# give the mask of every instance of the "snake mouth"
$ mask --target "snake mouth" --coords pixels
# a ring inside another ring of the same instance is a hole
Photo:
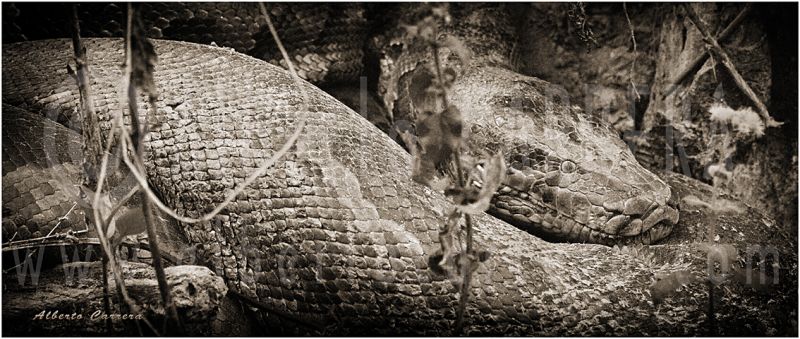
[[[494,196],[489,212],[499,218],[533,234],[547,241],[556,242],[577,242],[603,244],[611,246],[619,244],[652,244],[668,236],[678,220],[678,211],[667,203],[661,204],[643,197],[634,197],[615,203],[603,203],[603,206],[591,206],[592,213],[577,213],[576,211],[557,207],[544,201],[539,197],[520,191],[508,186],[503,186]]]

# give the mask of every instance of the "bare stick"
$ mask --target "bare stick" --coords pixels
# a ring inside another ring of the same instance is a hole
[[[677,88],[677,86],[681,83],[690,75],[697,71],[708,59],[709,55],[707,50],[704,50],[701,54],[697,55],[683,71],[671,81],[670,86],[663,96],[666,97],[673,93]],[[752,8],[751,3],[747,3],[737,16],[736,16],[716,38],[717,42],[724,42],[741,23],[748,14]]]
[[[133,60],[132,39],[147,39],[139,35],[139,31],[134,32],[134,21],[135,11],[132,4],[128,2],[126,45],[126,70],[130,72],[128,78],[128,105],[132,131],[132,147],[140,163],[143,164],[144,153],[141,145],[144,135],[140,126],[137,105],[136,81],[132,72],[134,59]],[[172,320],[178,327],[179,332],[183,333],[183,326],[175,308],[167,282],[161,259],[161,254],[158,244],[158,239],[153,220],[150,203],[146,193],[141,193],[142,201],[141,206],[152,255],[152,262],[155,272],[163,304],[169,315],[167,318]],[[148,93],[151,115],[156,114],[156,101],[157,97],[155,93]],[[139,169],[143,174],[145,169],[142,164]],[[144,59],[137,62],[146,62]],[[143,48],[140,43],[138,48]],[[123,153],[127,153],[123,148]]]
[[[84,166],[88,187],[94,187],[96,182],[97,188],[92,205],[94,222],[100,244],[103,249],[104,259],[104,264],[110,265],[117,288],[118,293],[130,310],[134,312],[138,309],[128,295],[114,253],[111,249],[104,231],[106,227],[102,222],[99,209],[103,183],[107,174],[108,160],[108,154],[112,143],[113,137],[108,138],[106,146],[106,152],[101,152],[99,148],[90,145],[98,146],[102,144],[100,140],[99,125],[94,111],[93,100],[90,93],[88,65],[85,55],[85,49],[80,38],[79,19],[77,15],[77,8],[73,6],[72,17],[73,25],[72,29],[73,41],[78,69],[75,74],[81,96],[81,110],[85,116],[84,121],[85,125],[83,129],[85,134],[87,148],[94,151],[86,155],[89,165]],[[100,166],[100,175],[95,178],[94,174],[97,169],[96,160],[102,153],[102,158]],[[146,319],[145,323],[156,333],[158,333]],[[107,271],[104,277],[107,282]]]
[[[83,149],[84,155],[84,184],[90,187],[95,187],[97,182],[96,172],[97,166],[97,156],[101,154],[99,135],[99,125],[95,114],[89,79],[89,69],[84,47],[80,35],[80,28],[77,5],[71,5],[72,13],[72,39],[76,65],[76,79],[80,95],[81,107],[79,111],[83,113],[83,136],[85,141]],[[111,314],[108,290],[108,273],[106,267],[110,258],[107,246],[104,246],[103,269],[104,288],[103,305],[106,314]],[[108,332],[113,331],[110,317],[105,323]]]
[[[464,214],[465,219],[466,237],[466,251],[461,255],[462,281],[459,297],[459,306],[457,310],[456,325],[456,333],[461,334],[463,333],[465,313],[470,293],[470,287],[472,275],[472,235],[473,231],[471,217],[469,214]],[[449,110],[449,103],[447,97],[442,74],[438,51],[438,46],[435,40],[431,44],[439,91],[445,108]],[[455,165],[456,176],[460,190],[463,192],[466,185],[466,181],[463,175],[462,163],[460,159],[460,154],[461,150],[460,147],[453,151],[453,161]]]
[[[59,219],[57,223],[48,233],[45,237],[45,238],[51,236],[64,220],[66,220],[68,215],[74,211],[74,210],[77,206],[77,202],[75,202],[69,210],[60,218]]]
[[[98,146],[102,144],[100,137],[99,126],[94,108],[89,79],[88,63],[85,53],[85,49],[80,38],[80,28],[76,5],[72,5],[72,30],[73,46],[76,57],[77,68],[76,73],[76,78],[81,96],[81,110],[84,115],[84,135],[86,139],[84,152],[88,162],[84,164],[84,178],[89,187],[94,187],[97,183],[97,188],[92,206],[94,223],[104,255],[104,263],[110,266],[117,287],[117,291],[120,297],[132,312],[137,312],[138,308],[129,297],[114,254],[105,235],[105,226],[102,222],[99,209],[100,203],[100,196],[108,165],[108,151],[111,146],[112,137],[107,138],[106,152],[102,152]],[[98,156],[102,157],[99,176],[95,177],[95,173],[97,169],[96,162]],[[144,319],[145,323],[152,329],[154,333],[158,333],[149,321]],[[110,312],[110,305],[104,301],[104,311]],[[107,272],[103,279],[107,281]],[[103,297],[108,299],[108,294]]]
[[[100,175],[98,178],[98,184],[93,203],[93,213],[95,229],[98,234],[98,239],[104,254],[104,260],[108,257],[108,261],[104,264],[109,264],[117,287],[117,291],[120,297],[128,307],[131,312],[138,312],[138,308],[129,297],[122,277],[119,271],[119,266],[116,260],[116,256],[112,250],[105,233],[105,229],[107,229],[107,225],[101,215],[99,209],[102,186],[106,176],[108,164],[108,151],[103,156],[102,164],[100,170]],[[108,139],[107,149],[110,149],[111,141],[113,137],[113,132],[118,129],[122,135],[121,123],[117,122],[112,129]],[[154,333],[159,333],[146,318],[143,320]],[[140,327],[137,321],[136,326]],[[111,214],[107,217],[111,218]]]
[[[636,96],[636,100],[640,99],[640,95],[638,91],[634,82],[635,66],[638,55],[637,49],[637,45],[633,26],[628,13],[627,8],[627,3],[623,1],[623,8],[627,23],[630,30],[633,47],[634,56],[633,60],[631,64],[630,73],[630,81],[632,88],[633,92]]]
[[[470,293],[470,287],[472,275],[472,254],[473,232],[471,217],[469,214],[464,214],[466,231],[466,251],[461,255],[462,281],[459,298],[459,308],[457,309],[456,328],[456,333],[461,334],[463,333],[465,313]],[[456,164],[456,171],[462,171],[459,153],[458,149],[454,155]],[[463,191],[464,188],[463,175],[459,175],[460,186]]]
[[[128,296],[125,288],[124,281],[119,273],[117,262],[103,231],[106,227],[101,222],[102,218],[99,213],[100,197],[104,180],[107,172],[108,160],[108,150],[110,150],[112,138],[107,139],[106,152],[101,152],[90,145],[97,145],[101,144],[99,137],[99,124],[94,113],[93,101],[88,80],[89,76],[88,65],[85,54],[85,49],[80,38],[79,20],[76,6],[72,5],[72,23],[73,46],[75,51],[77,68],[76,73],[76,78],[81,96],[81,110],[84,115],[84,122],[85,152],[88,163],[84,165],[85,183],[90,187],[97,185],[97,189],[92,206],[93,210],[94,223],[103,252],[103,258],[104,264],[109,265],[114,276],[118,291],[121,297],[131,310],[135,309],[132,301]],[[96,156],[103,153],[100,168],[100,175],[95,178],[96,164]],[[107,301],[108,295],[105,295],[104,307],[106,312],[110,312],[110,306]],[[107,286],[107,270],[104,270],[104,277]]]
[[[80,31],[77,5],[72,5],[72,40],[76,65],[76,79],[80,96],[81,110],[78,111],[82,114],[83,125],[82,129],[85,142],[83,149],[86,160],[84,164],[84,182],[90,187],[94,187],[96,180],[97,159],[102,154],[100,146],[102,143],[100,139],[99,123],[96,115],[89,81],[90,73],[88,62],[85,51],[85,47],[80,37]]]
[[[470,294],[470,289],[472,274],[472,253],[473,231],[471,220],[471,216],[469,214],[465,214],[466,232],[466,248],[465,255],[462,255],[461,265],[462,271],[462,283],[459,298],[459,307],[457,311],[456,328],[456,333],[461,334],[463,333],[465,313]]]
[[[686,11],[689,18],[700,32],[710,52],[716,55],[719,60],[727,69],[733,78],[736,84],[753,103],[756,107],[758,112],[767,127],[776,127],[782,125],[770,117],[767,107],[763,103],[743,78],[728,55],[715,39],[710,35],[709,31],[691,5],[685,4]]]
[[[102,266],[103,288],[103,306],[105,311],[110,312],[109,292],[108,277],[108,259],[104,254],[102,261]],[[112,333],[113,329],[111,319],[109,316],[105,321],[106,329],[108,333]],[[107,313],[105,314],[111,314]]]

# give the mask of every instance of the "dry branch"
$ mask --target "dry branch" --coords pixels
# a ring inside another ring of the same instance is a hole
[[[80,33],[79,20],[77,10],[77,5],[72,5],[72,25],[71,29],[74,54],[76,64],[75,79],[77,83],[80,96],[81,109],[79,111],[82,115],[82,131],[85,142],[83,151],[86,161],[84,164],[84,184],[88,187],[96,187],[98,160],[102,153],[102,143],[99,124],[95,111],[90,83],[90,71],[85,48],[80,37]]]
[[[686,11],[689,18],[701,33],[706,44],[710,52],[714,54],[721,63],[728,69],[736,84],[749,98],[755,105],[759,114],[767,127],[772,127],[780,126],[780,124],[771,118],[766,106],[758,97],[743,78],[736,68],[729,56],[714,38],[713,38],[705,24],[699,17],[691,5],[685,4]]]
[[[137,106],[137,85],[143,87],[143,91],[148,94],[150,112],[150,116],[155,116],[157,95],[152,79],[152,64],[155,59],[155,53],[144,35],[143,31],[138,24],[137,14],[132,4],[128,3],[126,51],[126,67],[128,84],[128,105],[132,131],[132,147],[138,159],[139,169],[143,174],[145,168],[143,164],[144,154],[144,148],[141,144],[145,135],[140,123]],[[177,326],[178,333],[184,333],[182,322],[175,308],[165,274],[162,261],[153,219],[150,202],[146,193],[142,192],[141,196],[142,202],[141,207],[150,247],[152,254],[152,263],[155,272],[162,303],[168,311],[170,321]]]
[[[636,87],[635,80],[634,82],[636,60],[638,56],[637,48],[637,44],[635,36],[634,28],[629,15],[627,8],[627,3],[623,2],[623,10],[630,32],[633,49],[634,56],[631,65],[629,73],[629,80],[631,84],[633,93],[636,97],[636,101],[640,99],[640,95]]]
[[[76,65],[75,78],[79,89],[81,106],[79,111],[82,115],[84,145],[83,182],[86,187],[97,187],[97,192],[92,205],[94,224],[104,252],[103,263],[103,299],[104,311],[108,313],[110,309],[109,300],[109,289],[107,283],[107,267],[109,263],[115,278],[118,292],[128,304],[129,300],[124,283],[118,271],[118,264],[105,236],[106,225],[100,224],[101,218],[99,214],[99,204],[102,185],[107,168],[107,152],[103,154],[99,122],[96,116],[91,91],[89,66],[85,48],[80,37],[80,28],[77,5],[73,4],[71,17],[72,23],[71,32]],[[98,168],[97,159],[102,156],[99,178],[97,172]],[[107,330],[111,330],[111,323],[106,321]],[[85,219],[89,219],[88,213]],[[110,149],[110,139],[108,145]]]
[[[684,81],[687,77],[697,71],[707,60],[709,56],[708,51],[704,50],[701,54],[697,55],[682,72],[677,75],[671,83],[669,89],[665,92],[664,97],[668,96],[676,90],[678,85]],[[749,2],[740,12],[726,27],[721,33],[717,35],[716,40],[718,42],[724,42],[730,35],[741,23],[749,13],[752,7],[752,6]]]

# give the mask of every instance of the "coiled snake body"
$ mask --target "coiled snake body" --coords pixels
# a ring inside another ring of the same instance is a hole
[[[465,114],[464,119],[471,134],[471,149],[477,153],[483,150],[503,151],[514,171],[493,203],[492,213],[537,235],[556,240],[601,243],[652,243],[668,235],[679,214],[668,203],[671,191],[660,179],[640,166],[619,138],[603,124],[553,102],[552,89],[546,83],[508,71],[515,38],[514,24],[505,6],[454,6],[453,15],[457,24],[445,32],[464,41],[473,56],[470,66],[465,66],[453,90],[454,102]],[[357,5],[311,6],[271,6],[270,15],[274,16],[302,77],[316,83],[353,82],[361,72],[367,29],[363,8]],[[146,4],[140,9],[153,36],[204,43],[215,42],[277,64],[282,64],[255,4]],[[430,60],[429,51],[404,40],[404,53],[391,60],[391,68],[382,70],[380,86],[391,89],[383,93],[388,106],[395,108],[395,118],[415,121],[413,85],[426,76],[420,60]],[[124,10],[112,4],[90,4],[82,7],[84,30],[91,36],[121,35],[121,28],[108,22],[124,20]],[[65,26],[63,15],[53,15],[48,25],[31,25],[32,20],[14,19],[6,23],[9,39],[65,35],[57,29]],[[406,13],[395,20],[414,17],[415,9],[410,6],[393,12]],[[15,4],[23,8],[18,13],[36,13],[22,4]],[[506,120],[498,127],[498,118]],[[445,54],[443,60],[453,59]]]
[[[458,299],[451,282],[429,271],[427,258],[438,249],[437,235],[444,214],[451,208],[443,197],[409,180],[409,156],[396,144],[355,113],[309,84],[305,87],[311,93],[308,112],[298,111],[300,95],[292,89],[292,81],[283,71],[252,58],[218,48],[175,42],[157,41],[156,46],[160,60],[155,73],[163,95],[158,107],[166,123],[146,141],[147,169],[152,185],[161,190],[170,206],[187,215],[197,216],[222,199],[220,193],[231,188],[273,152],[300,119],[307,119],[306,136],[259,181],[237,198],[236,202],[213,221],[184,227],[190,241],[203,247],[201,251],[215,269],[226,278],[233,290],[301,317],[326,323],[338,322],[345,327],[370,329],[391,324],[391,331],[445,328]],[[491,326],[501,320],[530,332],[541,325],[537,318],[557,313],[539,300],[546,291],[567,291],[593,276],[615,275],[623,285],[643,287],[641,275],[627,258],[616,260],[608,247],[555,247],[492,218],[480,216],[476,243],[497,257],[476,272],[476,293],[470,324],[502,332],[509,328]],[[33,110],[46,105],[44,99],[56,94],[67,110],[78,101],[75,88],[62,92],[55,79],[70,80],[63,66],[71,59],[71,43],[64,39],[5,45],[4,101]],[[121,73],[122,42],[118,40],[86,40],[94,75],[93,88],[100,111],[117,107],[116,85]],[[584,271],[573,267],[542,263],[595,262],[602,268]],[[602,286],[586,297],[597,302],[619,286]],[[4,114],[4,119],[23,119],[26,115]],[[620,319],[631,310],[618,306]],[[553,299],[551,306],[564,307]]]
[[[222,201],[223,195],[274,153],[301,119],[307,122],[303,135],[285,156],[212,221],[182,226],[190,242],[200,246],[200,253],[236,292],[302,319],[337,328],[340,333],[450,333],[458,299],[457,290],[450,281],[429,269],[428,258],[439,249],[438,233],[446,215],[453,207],[443,196],[410,180],[410,155],[360,116],[311,84],[302,84],[309,95],[304,111],[300,91],[284,71],[262,61],[225,49],[188,43],[155,40],[159,60],[154,73],[160,93],[156,121],[162,122],[145,139],[147,172],[151,185],[159,190],[168,205],[180,213],[196,217]],[[583,333],[657,333],[659,324],[650,317],[654,306],[646,298],[653,272],[673,270],[669,264],[655,268],[631,254],[598,245],[551,244],[489,216],[476,215],[476,247],[491,252],[491,258],[476,269],[466,318],[470,333],[578,334]],[[57,130],[61,128],[39,120],[40,113],[54,111],[69,117],[78,105],[78,92],[66,68],[73,55],[70,41],[48,40],[3,45],[3,126],[43,124]],[[119,107],[117,90],[124,53],[121,39],[85,39],[92,70],[92,88],[104,131],[110,130],[110,112]],[[455,100],[471,106],[502,95],[548,104],[526,90],[542,85],[540,81],[488,67],[468,71],[456,88]],[[555,205],[563,206],[562,194],[574,209],[584,204],[571,195],[571,183],[595,182],[595,192],[608,185],[631,185],[618,178],[615,182],[591,176],[600,170],[587,160],[572,160],[580,169],[556,176],[548,172],[544,184],[557,186]],[[647,218],[647,213],[665,213],[670,190],[651,174],[635,180],[655,180],[654,194],[638,190],[639,199],[627,196],[616,209]],[[518,132],[499,139],[521,147],[544,144],[553,151],[557,148]],[[477,95],[468,86],[477,82],[474,77],[497,81],[486,94]],[[687,307],[675,315],[696,319],[704,314],[702,308]],[[515,198],[498,197],[497,210],[526,199],[518,192]],[[555,120],[575,117],[575,124],[586,124],[571,111],[553,111]],[[35,143],[36,134],[23,134],[10,143],[22,145]],[[481,134],[481,111],[465,119],[475,122],[476,136]],[[531,159],[566,161],[537,152]],[[546,174],[529,165],[526,173],[536,176]],[[576,228],[578,239],[594,238],[588,233]],[[13,150],[4,142],[4,161]],[[576,128],[578,139],[593,137]],[[581,143],[566,143],[561,146],[569,151]],[[77,143],[77,134],[63,138]],[[146,104],[140,103],[139,112],[147,112]],[[627,153],[614,156],[632,161]],[[45,154],[63,153],[57,148]]]

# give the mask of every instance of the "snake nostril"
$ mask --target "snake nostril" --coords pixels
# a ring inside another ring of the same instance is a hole
[[[543,202],[547,203],[551,203],[555,200],[555,196],[553,190],[551,189],[546,189],[542,190],[542,198]]]

